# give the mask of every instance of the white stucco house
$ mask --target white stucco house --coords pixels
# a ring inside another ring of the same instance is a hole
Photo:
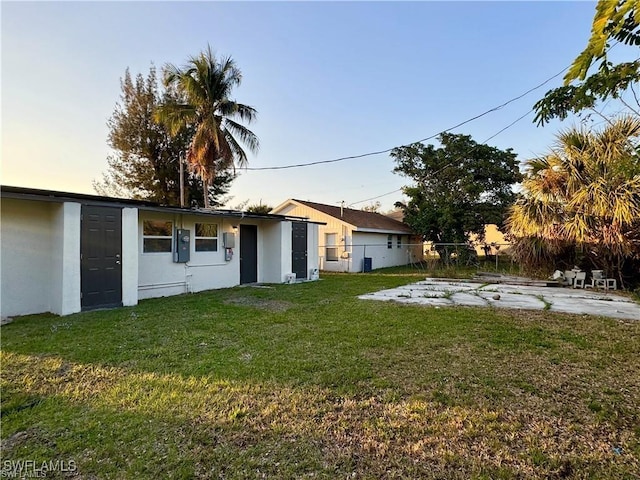
[[[361,272],[381,268],[405,265],[422,261],[422,240],[405,224],[381,214],[300,200],[288,199],[270,212],[279,215],[292,215],[321,223],[319,230],[318,256],[321,270],[347,272]]]
[[[1,202],[0,247],[0,313],[2,317],[48,312],[64,315],[91,309],[136,305],[140,299],[180,294],[256,282],[275,283],[315,279],[319,268],[318,245],[318,223],[288,215],[264,215],[239,212],[168,207],[149,202],[17,187],[1,186],[0,191]]]

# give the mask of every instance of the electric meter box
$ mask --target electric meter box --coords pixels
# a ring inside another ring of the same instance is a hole
[[[224,232],[223,234],[223,238],[224,248],[235,248],[235,233],[231,232]]]
[[[176,248],[174,254],[174,262],[179,263],[187,263],[190,259],[190,251],[191,239],[190,230],[186,229],[176,229]]]

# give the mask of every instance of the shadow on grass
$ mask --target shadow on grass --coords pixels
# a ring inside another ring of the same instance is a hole
[[[15,439],[7,458],[27,458],[30,450],[43,459],[74,456],[87,476],[126,478],[195,477],[247,478],[265,475],[278,478],[345,477],[355,472],[358,477],[469,478],[576,476],[621,477],[637,470],[640,455],[638,426],[640,326],[636,323],[535,312],[513,312],[466,308],[436,309],[356,300],[356,295],[411,282],[417,278],[369,275],[327,275],[322,282],[261,289],[248,287],[144,301],[136,307],[59,317],[48,315],[26,317],[2,327],[2,419],[4,440]]]
[[[544,478],[562,471],[608,477],[630,472],[637,466],[631,439],[605,425],[586,424],[577,429],[571,419],[553,418],[542,412],[521,409],[453,406],[419,398],[392,398],[379,395],[367,396],[336,396],[332,390],[314,387],[285,387],[268,383],[213,381],[204,378],[131,372],[121,369],[69,363],[57,359],[3,353],[3,379],[14,391],[41,399],[26,416],[15,410],[2,417],[6,436],[3,459],[74,460],[81,475],[108,478],[206,477],[245,478],[263,474],[280,478],[355,476],[382,478],[393,472],[414,478],[463,478],[489,476]],[[611,439],[616,438],[619,454],[612,450]]]

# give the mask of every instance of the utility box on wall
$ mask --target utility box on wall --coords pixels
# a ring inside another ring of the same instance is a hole
[[[186,229],[176,229],[176,247],[174,255],[174,262],[179,263],[187,263],[190,259],[190,230]]]
[[[224,232],[223,235],[223,240],[224,248],[235,248],[235,233],[231,232]]]

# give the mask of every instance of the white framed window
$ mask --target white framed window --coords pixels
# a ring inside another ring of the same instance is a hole
[[[218,225],[209,223],[195,223],[195,252],[218,252]]]
[[[388,249],[392,249],[393,243],[393,235],[388,235],[387,242],[387,247]]]
[[[172,253],[173,229],[173,221],[157,220],[143,220],[143,253]]]
[[[402,244],[402,237],[401,235],[397,235],[397,248],[401,248]]]
[[[326,233],[325,236],[325,257],[326,261],[339,261],[338,255],[337,238],[337,233]]]

